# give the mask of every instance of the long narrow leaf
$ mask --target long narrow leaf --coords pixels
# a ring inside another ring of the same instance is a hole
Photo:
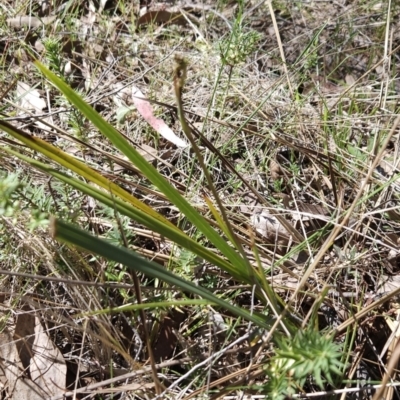
[[[52,160],[78,174],[82,177],[100,186],[125,200],[144,212],[161,221],[177,229],[173,224],[146,204],[137,199],[125,190],[83,163],[47,142],[41,139],[31,135],[19,129],[4,121],[0,121],[0,129],[6,132],[32,149],[39,152]]]
[[[76,178],[69,176],[46,165],[10,149],[5,148],[4,150],[18,157],[38,169],[58,179],[95,199],[111,208],[115,208],[117,212],[130,218],[169,239],[199,256],[203,259],[208,261],[214,265],[219,267],[239,279],[246,278],[237,273],[230,263],[213,252],[196,242],[184,233],[177,229],[156,219],[116,197],[111,194],[96,188]]]
[[[108,259],[122,264],[133,270],[140,272],[152,278],[156,278],[173,286],[179,287],[182,290],[199,296],[212,302],[236,315],[254,323],[259,327],[268,329],[270,326],[264,318],[255,314],[251,314],[247,311],[241,308],[234,306],[205,289],[181,278],[175,275],[158,264],[147,260],[143,258],[134,252],[126,249],[117,247],[106,241],[95,237],[77,227],[59,220],[52,220],[53,235],[57,239],[77,246],[88,251],[102,256]]]
[[[214,230],[204,218],[186,200],[156,169],[141,156],[137,150],[131,146],[127,140],[110,124],[105,120],[87,103],[75,91],[38,61],[34,62],[38,68],[50,81],[54,85],[59,89],[76,108],[98,128],[100,132],[108,138],[113,144],[118,149],[127,156],[130,161],[139,168],[142,173],[174,204],[178,207],[181,212],[214,244],[231,262],[237,268],[242,270],[242,274],[248,274],[247,282],[251,279],[250,275],[247,269],[247,263],[221,236],[218,232]]]
[[[170,309],[173,307],[179,308],[180,307],[192,305],[216,305],[208,300],[200,299],[188,299],[184,300],[165,301],[145,303],[133,304],[127,304],[120,306],[101,309],[74,315],[74,319],[78,319],[86,316],[90,316],[116,313],[123,312],[152,309]]]

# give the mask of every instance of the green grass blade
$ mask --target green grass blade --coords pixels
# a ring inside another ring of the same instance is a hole
[[[119,213],[128,217],[144,225],[153,231],[158,233],[194,253],[203,259],[224,270],[229,273],[235,273],[234,269],[230,263],[205,247],[193,240],[183,232],[168,224],[163,224],[163,222],[123,201],[109,192],[105,192],[88,184],[83,181],[67,175],[52,168],[36,160],[30,158],[10,149],[4,148],[4,150],[14,155],[28,163],[34,167],[58,179],[84,193],[115,210]]]
[[[247,311],[241,308],[232,305],[216,296],[207,290],[175,275],[158,264],[147,260],[143,258],[134,252],[124,248],[119,248],[104,240],[95,237],[77,227],[59,220],[52,220],[52,226],[53,234],[56,239],[72,244],[90,252],[94,253],[124,265],[131,269],[144,274],[149,277],[156,278],[173,286],[178,287],[182,290],[199,296],[229,311],[238,317],[241,317],[256,324],[257,326],[268,329],[269,325],[265,319],[259,315],[251,314]]]
[[[113,145],[129,158],[129,159],[172,203],[176,205],[189,221],[201,231],[213,245],[217,247],[229,260],[238,271],[234,276],[248,276],[244,281],[251,282],[251,277],[247,269],[247,263],[221,236],[217,231],[213,229],[205,219],[186,200],[152,165],[145,160],[113,126],[106,121],[70,87],[38,61],[34,62],[38,68],[67,98],[81,113],[97,127],[99,131],[109,139]]]
[[[116,196],[118,196],[144,212],[164,223],[169,225],[177,229],[173,224],[146,204],[137,199],[122,188],[83,163],[66,153],[52,145],[41,139],[31,135],[19,129],[4,121],[0,121],[0,129],[6,132],[32,149],[44,155],[59,164],[78,174],[82,177],[92,182],[105,189],[110,191]]]
[[[79,318],[97,315],[110,314],[122,312],[135,311],[143,309],[143,310],[162,309],[166,310],[170,309],[174,307],[178,308],[183,306],[204,305],[216,305],[208,300],[200,299],[186,299],[184,300],[162,301],[158,302],[127,304],[121,306],[102,309],[96,310],[75,315],[74,318],[80,319]]]

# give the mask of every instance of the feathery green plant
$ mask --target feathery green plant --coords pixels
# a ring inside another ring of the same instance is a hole
[[[246,30],[243,15],[243,1],[239,1],[239,8],[238,13],[233,25],[230,35],[219,43],[219,47],[221,58],[223,63],[232,67],[244,62],[248,56],[254,53],[257,44],[262,36],[259,33],[253,30]]]
[[[43,45],[45,48],[45,58],[49,68],[55,72],[60,76],[64,76],[64,70],[65,66],[62,57],[62,46],[61,39],[49,36],[49,37],[43,39]]]
[[[313,381],[322,389],[324,386],[324,380],[333,385],[333,376],[340,374],[343,366],[340,360],[341,353],[339,345],[333,343],[333,336],[324,336],[320,333],[310,329],[299,330],[293,338],[281,338],[277,337],[276,355],[271,359],[267,372],[271,379],[269,391],[277,392],[280,384],[274,387],[274,385],[284,379],[293,393],[297,386],[303,387],[306,382],[307,378],[312,377]]]
[[[17,194],[18,189],[21,188],[21,184],[18,178],[18,174],[10,174],[6,176],[0,176],[0,216],[10,217],[14,215],[16,210],[19,206],[19,202]]]

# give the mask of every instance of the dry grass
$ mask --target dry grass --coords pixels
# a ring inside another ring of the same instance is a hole
[[[162,4],[155,23],[143,23],[138,2],[109,1],[103,11],[99,4],[58,1],[49,8],[43,4],[8,0],[1,7],[1,117],[71,153],[150,204],[199,241],[204,239],[188,222],[75,111],[44,81],[30,61],[33,56],[50,66],[137,146],[155,149],[156,158],[151,161],[216,226],[203,197],[209,194],[202,169],[188,150],[178,150],[152,130],[135,110],[123,121],[117,121],[117,93],[129,107],[133,101],[120,90],[135,84],[153,104],[156,114],[181,136],[180,124],[176,114],[172,74],[174,53],[183,55],[189,64],[184,106],[234,230],[253,262],[257,264],[252,247],[255,243],[267,277],[284,300],[293,304],[295,316],[303,327],[315,324],[319,330],[337,329],[336,342],[344,344],[343,359],[349,366],[337,382],[338,398],[346,398],[346,390],[372,382],[398,380],[394,356],[397,346],[399,245],[398,176],[399,127],[398,114],[400,25],[398,4],[372,1],[304,2],[245,2],[243,32],[258,31],[258,45],[237,65],[222,65],[221,48],[232,33],[239,6],[233,0],[195,6]],[[156,393],[143,342],[143,327],[136,311],[88,315],[102,309],[134,303],[131,275],[123,266],[61,246],[50,238],[44,225],[50,213],[76,223],[121,245],[124,235],[131,248],[241,306],[264,312],[250,288],[239,284],[225,274],[184,251],[178,251],[169,242],[90,199],[34,171],[2,150],[5,145],[29,152],[0,133],[1,178],[16,172],[22,185],[9,195],[8,210],[0,219],[0,261],[4,327],[13,333],[18,315],[37,313],[68,364],[68,389],[79,398],[151,399]],[[161,382],[169,389],[164,398],[232,398],[259,393],[253,387],[266,383],[264,369],[273,349],[240,341],[249,327],[227,314],[220,324],[212,320],[222,315],[200,305],[147,311],[148,327]],[[141,276],[144,302],[186,299],[185,294]],[[37,89],[47,105],[43,110],[31,109],[18,98],[19,81]],[[57,21],[40,27],[8,26],[7,19],[19,15],[46,16],[56,12]],[[275,215],[286,220],[286,227],[279,230],[265,224],[268,219],[276,223]],[[175,19],[171,24],[161,20],[161,11],[170,13]],[[400,398],[397,392],[386,388],[382,398]],[[320,390],[311,379],[305,387],[309,394]],[[374,393],[364,391],[353,398],[372,398]]]

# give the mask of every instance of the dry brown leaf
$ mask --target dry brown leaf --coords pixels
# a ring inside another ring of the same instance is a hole
[[[0,335],[0,340],[1,344],[0,349],[0,363],[2,371],[2,376],[5,377],[6,386],[8,387],[8,391],[10,395],[14,392],[19,378],[23,373],[23,368],[22,364],[18,355],[18,350],[16,344],[13,340],[12,336],[6,328]]]
[[[153,23],[159,23],[183,25],[187,24],[186,20],[182,14],[177,8],[171,7],[167,9],[164,4],[160,4],[150,8],[147,7],[141,8],[138,21],[138,25]]]
[[[38,90],[35,89],[23,82],[18,82],[16,91],[19,99],[19,103],[22,109],[26,110],[33,114],[42,114],[44,109],[47,107],[46,102],[42,97]],[[47,126],[38,119],[35,123],[38,127],[43,129],[47,129]]]
[[[85,35],[87,34],[89,28],[90,29],[96,21],[96,12],[90,5],[88,14],[83,16],[80,19],[81,24],[82,22],[82,26],[81,26]],[[92,2],[91,5],[93,5]]]
[[[281,225],[277,218],[273,215],[269,214],[267,210],[263,210],[260,214],[254,214],[251,219],[252,224],[257,231],[264,236],[271,242],[276,242],[281,245],[286,245],[289,241],[290,236],[289,234],[283,225]]]
[[[382,275],[379,280],[378,288],[376,292],[377,295],[383,295],[399,288],[400,286],[400,276],[396,275],[392,276]]]
[[[349,74],[348,73],[345,77],[345,81],[347,85],[351,86],[352,85],[356,82],[356,80],[353,75]]]
[[[41,399],[50,397],[56,395],[60,395],[65,391],[66,379],[66,365],[62,355],[52,342],[43,328],[38,317],[33,314],[33,312],[29,306],[24,306],[23,311],[17,317],[14,335],[15,345],[17,352],[19,361],[22,369],[26,371],[31,380],[25,379],[31,386],[40,387]]]
[[[12,327],[6,327],[0,335],[0,359],[1,381],[5,383],[5,386],[8,393],[8,399],[15,400],[27,400],[25,399],[39,400],[46,398],[44,392],[33,382],[29,378],[29,371],[25,366],[21,360],[21,354],[27,360],[29,356],[29,347],[30,337],[29,335],[32,331],[32,321],[27,313],[23,313],[18,316],[17,324],[14,328],[14,337],[11,333]]]
[[[46,103],[43,99],[38,91],[25,83],[21,81],[17,83],[17,96],[18,94],[20,104],[23,109],[30,110],[41,113],[44,108],[46,107]]]
[[[312,234],[326,225],[326,222],[330,219],[326,209],[322,206],[317,204],[311,204],[298,201],[297,204],[298,211],[292,211],[293,219],[296,221],[295,226],[300,227],[296,224],[301,221],[305,230],[309,235]]]
[[[308,220],[312,219],[316,219],[326,221],[330,220],[329,219],[326,209],[322,206],[317,204],[311,204],[298,201],[297,204],[298,209],[300,213],[294,213],[293,218],[296,219]]]
[[[178,330],[180,325],[185,319],[185,314],[180,312],[175,309],[171,309],[168,314],[162,315],[158,332],[158,336],[157,341],[154,347],[154,356],[157,363],[170,358],[174,351],[176,347],[177,343],[177,338],[174,332]]]
[[[35,49],[38,53],[42,53],[46,51],[46,49],[43,43],[40,39],[37,39],[34,44]]]
[[[13,342],[11,334],[4,332],[0,334],[0,340],[1,344],[0,349],[0,364],[7,381],[7,385],[8,399],[13,400],[42,400],[46,397],[43,391],[34,383],[29,378],[28,380],[18,356],[18,351],[15,342]]]
[[[34,382],[45,391],[47,396],[61,395],[65,392],[66,380],[66,374],[67,370],[65,361],[61,353],[51,340],[42,325],[38,317],[36,316],[34,332],[35,332],[34,341],[32,347],[33,355],[30,362],[30,373],[32,381]]]
[[[8,26],[16,28],[27,27],[32,28],[39,27],[43,25],[47,25],[51,23],[56,20],[57,16],[51,16],[39,18],[32,16],[27,16],[29,15],[25,16],[20,16],[12,18],[8,18],[6,21]]]
[[[138,21],[138,25],[144,24],[155,23],[173,23],[179,25],[183,25],[186,23],[186,19],[182,15],[182,14],[177,12],[175,13],[167,11],[150,11],[141,16]]]
[[[32,344],[34,340],[34,330],[35,316],[31,314],[31,309],[29,306],[25,305],[19,314],[17,315],[15,328],[14,333],[14,338],[18,351],[19,357],[23,365],[23,369],[29,369],[31,356],[32,356]]]
[[[272,179],[275,181],[279,179],[281,177],[282,173],[280,165],[277,161],[272,159],[269,165],[270,174]]]

